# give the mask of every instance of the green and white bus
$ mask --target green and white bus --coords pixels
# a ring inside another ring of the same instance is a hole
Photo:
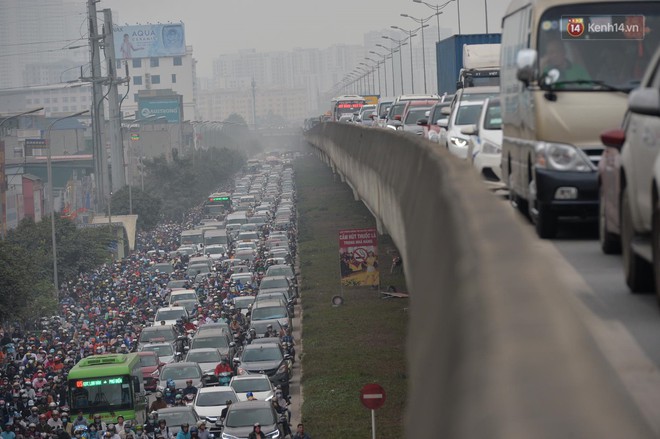
[[[117,354],[95,355],[83,359],[72,368],[68,375],[68,393],[72,414],[80,411],[91,420],[95,414],[101,415],[103,421],[115,423],[118,416],[122,416],[127,420],[134,421],[142,425],[146,420],[147,401],[138,354]]]

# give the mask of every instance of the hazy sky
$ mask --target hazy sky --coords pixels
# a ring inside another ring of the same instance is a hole
[[[211,76],[212,61],[218,54],[233,52],[240,49],[256,49],[260,51],[289,50],[295,47],[322,48],[337,44],[363,44],[363,33],[373,30],[379,30],[394,25],[409,28],[417,24],[410,19],[399,16],[402,12],[418,18],[426,18],[434,12],[426,6],[409,0],[170,0],[103,0],[96,6],[99,10],[109,8],[113,9],[116,24],[154,23],[184,21],[186,28],[186,44],[194,46],[194,55],[198,62],[198,75],[204,77]],[[460,4],[461,33],[485,33],[484,9],[486,0],[458,0]],[[503,14],[510,0],[487,0],[489,32],[499,32]],[[456,0],[443,9],[444,13],[440,17],[440,26],[458,31]],[[442,4],[446,0],[427,0],[431,4]],[[435,17],[430,23],[435,24]]]

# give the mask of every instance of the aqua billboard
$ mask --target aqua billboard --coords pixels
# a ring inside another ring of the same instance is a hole
[[[181,119],[181,108],[180,101],[176,99],[161,99],[157,100],[138,100],[138,113],[137,118],[142,119],[148,118],[152,116],[159,117],[165,117],[166,123],[179,123]]]
[[[139,25],[113,26],[113,36],[115,48],[115,55],[118,60],[126,59],[171,56],[184,56],[186,51],[185,40],[185,31],[183,23],[176,23],[174,24],[157,24]]]

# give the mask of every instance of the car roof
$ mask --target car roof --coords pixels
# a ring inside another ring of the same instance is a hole
[[[204,393],[208,393],[225,392],[229,391],[234,392],[233,388],[229,386],[212,386],[208,387],[203,387],[199,389],[198,390],[197,394]]]
[[[194,411],[192,407],[193,406],[177,406],[173,407],[169,407],[157,410],[158,414],[169,413],[173,413],[181,411]]]
[[[157,312],[167,310],[185,310],[185,307],[179,306],[168,306],[164,307],[158,308]]]
[[[196,362],[187,362],[183,361],[185,362],[169,363],[162,367],[165,368],[176,368],[190,366],[199,367],[198,363]]]
[[[231,404],[228,411],[249,410],[255,408],[260,408],[273,407],[269,401],[255,400],[251,401],[241,401]]]
[[[172,324],[168,325],[159,325],[149,326],[142,329],[142,333],[147,332],[156,332],[157,329],[162,329],[163,327],[172,329],[173,331],[174,329],[174,325],[170,325]]]
[[[138,353],[138,356],[158,356],[156,352],[152,351],[140,351],[136,353]]]
[[[195,349],[190,349],[187,354],[188,355],[193,352],[218,352],[218,349],[216,348],[193,348]]]
[[[267,276],[263,278],[262,277],[262,281],[266,279],[289,279],[286,276],[282,275],[274,275],[272,276]]]
[[[250,373],[252,374],[240,375],[236,375],[231,378],[231,382],[253,379],[265,379],[269,380],[268,376],[266,374],[262,374]],[[250,346],[249,344],[245,347]]]

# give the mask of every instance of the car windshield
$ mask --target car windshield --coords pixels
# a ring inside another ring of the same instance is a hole
[[[471,101],[469,102],[478,101],[482,101],[486,99],[492,98],[497,96],[499,94],[496,92],[491,92],[487,93],[481,92],[473,92],[465,91],[461,96],[461,102]]]
[[[501,108],[499,102],[490,102],[486,111],[484,122],[484,128],[490,130],[502,130],[502,123]]]
[[[239,240],[247,239],[252,240],[258,240],[259,238],[256,232],[241,232],[238,237]]]
[[[226,249],[219,247],[215,248],[209,248],[205,249],[205,252],[208,254],[221,254],[226,252]]]
[[[276,423],[272,408],[255,408],[253,409],[244,409],[231,411],[227,414],[227,418],[225,421],[225,425],[232,428],[249,427],[257,423],[264,426],[267,425],[272,425]]]
[[[185,286],[188,281],[186,280],[171,280],[167,285],[167,287],[171,289],[174,288],[181,288]]]
[[[197,420],[194,415],[192,410],[181,410],[183,411],[165,412],[158,412],[158,420],[164,419],[166,421],[166,425],[171,428],[180,426],[182,424],[187,423],[191,425],[195,425]]]
[[[225,405],[226,401],[230,400],[233,402],[238,402],[235,392],[231,391],[215,391],[213,392],[208,392],[200,393],[197,398],[195,405],[201,407],[218,406]]]
[[[189,366],[175,366],[173,367],[165,367],[162,372],[161,380],[169,380],[167,379],[180,380],[190,378],[200,378],[201,375],[199,370],[197,367]]]
[[[203,363],[220,362],[222,358],[219,352],[215,351],[201,352],[196,352],[190,351],[186,357],[186,361],[189,362]]]
[[[163,339],[167,341],[174,340],[176,337],[171,327],[165,326],[161,328],[157,327],[151,330],[143,330],[140,336],[140,342],[144,343],[151,341],[155,341],[158,339]]]
[[[140,358],[140,365],[143,367],[148,367],[157,366],[158,364],[158,357],[153,355],[140,355],[139,360]]]
[[[193,338],[192,343],[191,349],[202,348],[227,348],[228,346],[227,338],[224,336],[219,336],[215,337],[197,337]]]
[[[261,346],[257,349],[250,349],[245,351],[242,358],[242,362],[253,362],[274,361],[278,361],[282,359],[282,354],[278,347],[261,347]]]
[[[284,278],[264,278],[261,282],[260,287],[261,289],[280,288],[287,288],[288,286],[287,280]]]
[[[627,91],[639,85],[642,76],[655,50],[660,44],[660,9],[655,2],[620,1],[616,2],[573,4],[548,9],[541,18],[538,37],[538,53],[539,71],[547,77],[541,83],[551,83],[556,90],[586,89],[602,91],[617,89]],[[572,36],[568,34],[569,17],[582,17],[582,35]]]
[[[418,108],[410,109],[407,115],[404,123],[407,125],[414,125],[420,120],[425,118],[425,113],[430,109],[426,107],[421,107],[423,108]]]
[[[457,125],[464,125],[477,124],[482,107],[483,106],[478,105],[463,105],[458,108],[454,124]]]
[[[147,345],[141,350],[145,351],[149,351],[154,352],[160,357],[165,357],[174,355],[173,348],[171,345]]]
[[[180,319],[186,315],[186,311],[178,309],[176,310],[159,310],[156,315],[155,320],[157,322],[164,320],[175,320]]]
[[[268,268],[267,273],[266,271],[267,276],[285,276],[292,277],[293,273],[291,268],[287,266],[272,266]]]
[[[247,296],[245,297],[238,297],[234,299],[234,304],[236,308],[242,309],[246,308],[251,304],[254,302],[255,298],[254,296]]]
[[[172,293],[171,296],[171,302],[173,302],[185,300],[197,300],[197,296],[196,293],[192,292],[188,292],[184,293]]]
[[[405,103],[403,104],[398,104],[394,105],[390,108],[390,112],[389,117],[391,119],[398,115],[401,116],[405,108]]]
[[[265,320],[287,318],[287,313],[286,308],[273,306],[274,307],[262,307],[253,309],[251,317],[251,321]]]
[[[270,381],[266,378],[256,378],[252,379],[246,379],[234,380],[231,385],[236,393],[257,392],[263,392],[271,390]]]

